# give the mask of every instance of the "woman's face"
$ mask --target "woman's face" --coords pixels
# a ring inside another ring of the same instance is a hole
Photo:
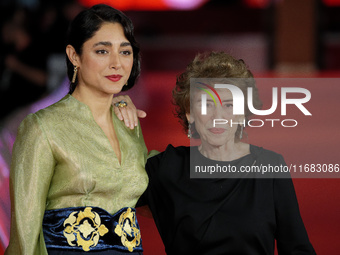
[[[122,25],[118,23],[103,23],[99,30],[95,33],[93,37],[88,40],[83,44],[82,53],[79,57],[77,54],[77,63],[72,63],[78,66],[78,86],[86,86],[88,89],[102,93],[109,94],[115,94],[119,93],[127,82],[129,78],[133,64],[133,52],[131,44],[125,37]]]
[[[202,144],[202,146],[207,145],[215,147],[226,145],[227,143],[234,142],[235,136],[239,122],[243,123],[244,117],[243,115],[233,115],[233,100],[231,92],[227,89],[216,89],[216,90],[220,97],[222,102],[222,106],[218,99],[215,104],[211,97],[207,94],[207,114],[202,116],[201,110],[202,106],[202,102],[201,97],[204,91],[197,89],[196,90],[193,96],[192,102],[191,113],[187,115],[189,123],[195,122],[195,127],[200,137]],[[219,119],[219,121],[215,121],[214,125],[214,120],[216,120]]]

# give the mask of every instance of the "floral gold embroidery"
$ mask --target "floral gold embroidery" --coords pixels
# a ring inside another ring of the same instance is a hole
[[[101,221],[100,217],[96,212],[92,212],[92,207],[87,207],[82,211],[76,212],[72,212],[69,216],[64,222],[63,226],[65,227],[63,233],[66,238],[69,245],[72,246],[81,246],[84,251],[89,251],[90,247],[94,247],[98,244],[100,236],[104,236],[108,231],[105,225],[101,225]],[[77,212],[78,214],[76,218]]]
[[[128,248],[129,251],[132,252],[134,248],[140,244],[141,240],[141,236],[139,228],[137,226],[136,221],[136,217],[135,212],[132,211],[130,207],[127,210],[120,215],[118,223],[115,228],[115,230],[114,230],[117,235],[121,237],[121,242],[124,246]]]

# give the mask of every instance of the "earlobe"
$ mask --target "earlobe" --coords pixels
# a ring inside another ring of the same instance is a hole
[[[188,122],[191,123],[195,122],[194,121],[194,118],[190,113],[186,113],[186,117]]]
[[[79,60],[78,55],[73,46],[71,45],[67,45],[66,48],[66,53],[68,57],[68,58],[73,65],[75,66],[79,66]]]
[[[245,122],[245,116],[243,115],[239,117],[238,122]]]

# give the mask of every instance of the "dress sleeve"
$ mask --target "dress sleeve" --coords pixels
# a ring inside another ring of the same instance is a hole
[[[143,152],[142,152],[143,154],[144,162],[143,162],[145,166],[148,156],[148,151],[146,146],[145,143],[144,139],[140,122],[138,122],[138,124],[136,128],[134,129],[136,137],[137,137],[137,143],[140,144],[143,148]],[[117,119],[119,118],[117,117],[116,117]]]
[[[276,178],[274,181],[274,189],[275,209],[277,226],[275,235],[277,242],[278,255],[314,255],[316,254],[310,242],[304,225],[301,217],[293,183],[291,178]],[[280,164],[286,165],[281,155],[280,157]]]
[[[13,148],[10,178],[11,214],[11,224],[10,243],[4,255],[47,255],[47,253],[42,232],[42,224],[45,208],[47,195],[53,173],[55,162],[49,143],[36,115],[31,113],[22,123],[19,128],[17,137]]]
[[[148,154],[147,158],[147,162],[145,166],[146,171],[148,175],[149,181],[148,187],[139,199],[137,203],[136,207],[139,207],[147,205],[149,204],[148,198],[150,190],[149,186],[152,184],[150,184],[152,181],[153,175],[158,169],[160,161],[160,152],[155,150],[151,150]]]

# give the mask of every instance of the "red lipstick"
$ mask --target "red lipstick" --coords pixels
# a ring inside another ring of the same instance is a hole
[[[211,128],[208,130],[214,134],[221,134],[225,132],[226,130],[223,128]]]
[[[106,78],[114,82],[120,81],[119,80],[123,77],[120,75],[109,75],[111,76],[106,76]]]

